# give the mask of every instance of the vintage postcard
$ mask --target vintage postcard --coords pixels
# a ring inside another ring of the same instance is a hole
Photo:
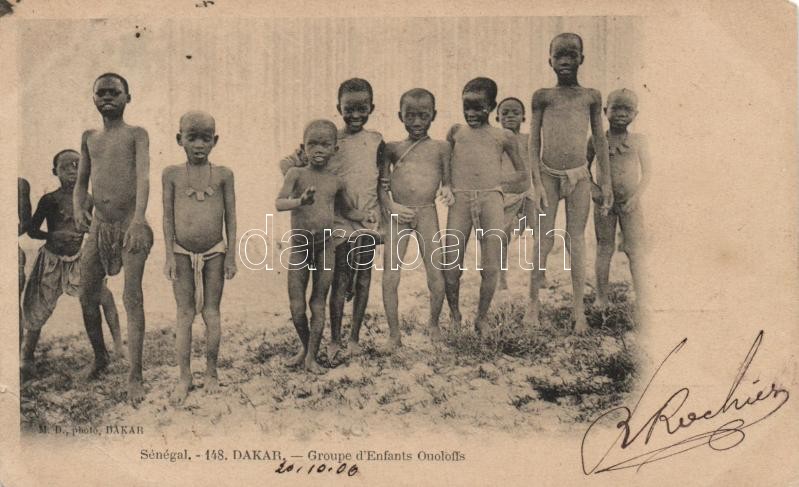
[[[1,486],[295,485],[799,485],[796,393],[799,298],[796,8],[787,2],[497,2],[248,2],[224,0],[60,3],[34,0],[0,0],[2,158],[5,218],[12,222],[16,179],[18,239],[4,238],[4,346],[0,361]]]

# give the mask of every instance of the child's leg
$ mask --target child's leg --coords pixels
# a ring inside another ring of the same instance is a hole
[[[114,344],[114,351],[116,356],[127,358],[127,352],[124,347],[122,341],[118,313],[113,295],[103,280],[100,299],[101,308],[110,332],[112,336]]]
[[[332,246],[325,246],[325,248],[320,250],[316,262],[319,263],[317,269],[313,274],[313,284],[309,303],[311,311],[311,324],[309,332],[308,347],[304,362],[305,369],[316,374],[321,374],[325,372],[319,365],[316,359],[324,328],[325,320],[325,303],[328,291],[333,280],[333,270],[325,270],[321,263],[323,258],[328,262],[334,258],[334,249],[330,248]]]
[[[539,327],[539,291],[544,281],[547,258],[553,247],[555,235],[551,232],[554,228],[554,224],[557,214],[560,199],[559,180],[541,172],[542,184],[546,193],[549,206],[541,210],[546,212],[539,217],[531,212],[528,216],[527,225],[534,229],[534,237],[533,254],[534,269],[530,274],[529,297],[528,307],[524,319],[524,325],[533,328]]]
[[[105,273],[98,254],[95,236],[91,232],[83,247],[80,261],[81,269],[81,278],[79,294],[84,324],[86,331],[94,352],[94,363],[87,376],[88,379],[96,379],[108,364],[108,356],[103,337],[100,309],[100,294]]]
[[[615,250],[615,243],[617,216],[613,208],[607,215],[602,215],[599,206],[594,204],[594,224],[597,243],[595,269],[597,287],[594,305],[598,307],[606,307],[608,304],[608,292],[609,274],[612,257]]]
[[[622,231],[625,244],[625,251],[628,257],[630,264],[630,270],[636,295],[636,301],[639,309],[645,304],[646,298],[645,286],[643,280],[643,274],[645,267],[645,238],[643,214],[640,205],[626,213],[622,213],[619,217],[620,226]]]
[[[437,341],[441,339],[441,333],[439,327],[439,317],[443,304],[445,292],[444,274],[441,270],[441,243],[433,240],[439,230],[438,215],[435,207],[420,209],[417,213],[417,233],[419,237],[421,253],[426,272],[427,283],[430,294],[430,315],[428,327],[432,341]]]
[[[310,272],[307,266],[298,266],[295,268],[290,267],[287,272],[288,288],[291,317],[296,330],[301,342],[301,349],[285,364],[290,367],[294,367],[304,363],[308,351],[309,337],[310,333],[306,311],[306,291],[309,278]]]
[[[360,352],[359,339],[359,335],[368,302],[371,279],[371,272],[376,250],[375,246],[370,246],[367,248],[362,248],[355,256],[356,262],[359,264],[357,273],[355,273],[355,292],[353,300],[352,325],[347,349],[354,353]],[[363,245],[362,240],[359,240],[358,245]]]
[[[179,379],[172,394],[172,400],[178,404],[182,403],[187,396],[192,385],[192,378],[190,362],[191,355],[192,327],[196,312],[195,305],[195,290],[193,273],[190,257],[183,254],[174,254],[176,269],[176,279],[171,283],[176,302],[176,350],[179,369]]]
[[[503,229],[504,235],[502,253],[501,257],[502,257],[499,279],[499,289],[504,290],[508,289],[507,281],[508,259],[508,252],[513,235],[513,231],[517,226],[512,222],[508,222]]]
[[[398,306],[398,290],[401,274],[401,262],[405,256],[410,238],[405,237],[400,239],[398,235],[400,231],[408,229],[409,225],[396,222],[390,227],[395,230],[389,235],[385,243],[384,258],[384,268],[382,280],[383,302],[389,329],[390,338],[389,343],[392,348],[402,345],[399,327]]]
[[[447,231],[445,237],[446,248],[444,252],[442,265],[445,282],[445,293],[449,305],[453,328],[460,328],[462,318],[459,306],[459,298],[460,280],[465,256],[465,252],[472,228],[471,211],[471,198],[469,193],[455,192],[455,201],[448,211],[447,222]]]
[[[40,248],[33,267],[27,288],[22,299],[22,313],[27,331],[23,339],[22,350],[21,377],[23,381],[28,380],[34,374],[34,353],[40,337],[41,330],[54,311],[58,300],[63,292],[62,272],[65,266],[53,255]]]
[[[206,326],[206,374],[204,390],[207,394],[217,393],[219,387],[218,383],[217,364],[221,334],[220,304],[224,286],[224,254],[220,254],[207,260],[203,269],[203,303],[202,316]]]
[[[145,320],[143,300],[142,280],[146,261],[152,242],[152,233],[149,227],[144,227],[148,237],[146,249],[135,253],[123,250],[122,257],[124,272],[124,282],[123,301],[127,315],[128,344],[130,359],[130,370],[128,380],[128,400],[135,406],[144,399],[143,376],[142,378],[143,366],[142,360],[145,329]]]
[[[502,230],[504,220],[502,195],[498,192],[486,192],[480,194],[480,223],[482,227],[482,238],[480,242],[481,250],[481,281],[477,315],[475,319],[475,328],[479,334],[484,330],[485,322],[496,288],[499,276],[503,250],[507,248]]]
[[[332,290],[329,301],[330,316],[331,322],[331,346],[338,350],[341,345],[341,326],[343,317],[343,313],[347,290],[349,286],[353,271],[347,263],[347,255],[351,247],[348,242],[341,242],[335,249],[335,262],[333,274]]]
[[[591,181],[584,179],[578,183],[566,200],[566,230],[569,236],[566,240],[571,262],[571,273],[573,289],[573,315],[575,322],[575,332],[580,333],[588,331],[588,325],[586,320],[583,301],[585,280],[585,259],[584,255],[585,239],[585,228],[591,203],[590,190]]]

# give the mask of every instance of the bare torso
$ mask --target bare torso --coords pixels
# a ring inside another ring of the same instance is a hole
[[[453,189],[468,190],[490,190],[499,188],[502,182],[501,159],[504,150],[503,145],[504,134],[502,130],[491,126],[486,126],[475,129],[465,125],[456,125],[451,133],[454,141],[451,168]]]
[[[313,186],[315,190],[313,203],[295,208],[291,213],[291,229],[311,232],[317,236],[323,236],[325,229],[333,229],[334,225],[336,194],[345,189],[342,179],[325,169],[316,169],[307,167],[294,168],[290,171],[296,171],[296,179],[291,198],[298,198],[306,188]]]
[[[612,184],[615,202],[624,202],[637,191],[641,178],[641,163],[639,155],[645,140],[643,136],[639,134],[628,133],[623,135],[608,133],[609,157]]]
[[[127,125],[122,125],[110,129],[89,131],[86,141],[91,163],[91,182],[95,203],[95,213],[103,222],[126,221],[132,216],[136,205],[136,192],[137,188],[135,139],[137,131],[144,131],[140,128]]]
[[[542,140],[542,150],[541,161],[552,168],[561,170],[574,168],[585,164],[585,141],[587,137],[590,125],[590,114],[591,106],[594,102],[593,90],[577,86],[572,87],[558,87],[541,90],[543,101],[543,116],[541,132]]]
[[[58,231],[66,230],[72,232],[78,232],[73,215],[73,209],[72,192],[62,188],[43,196],[36,210],[35,221],[41,223],[39,218],[43,217],[47,224],[47,230],[48,234]],[[45,244],[46,248],[57,255],[70,256],[77,254],[80,250],[82,241],[78,240],[59,241],[48,238]]]
[[[529,154],[528,150],[529,140],[529,134],[519,133],[515,135],[520,154],[525,163],[525,167],[530,171]],[[503,153],[502,158],[502,174],[505,179],[509,178],[516,174],[516,171],[510,158],[506,153]]]
[[[224,166],[210,165],[210,174],[209,185],[211,194],[203,191],[207,188],[193,188],[189,185],[187,164],[170,166],[167,176],[174,188],[174,216],[175,240],[177,244],[189,251],[199,253],[204,252],[223,240],[224,228],[225,206],[224,196],[225,186],[230,180],[231,171]],[[203,194],[200,201],[197,191]]]
[[[397,161],[411,146],[415,141],[408,140],[387,144],[387,154],[392,165],[391,180],[391,190],[394,201],[403,205],[420,206],[433,204],[443,175],[443,170],[441,160],[442,154],[447,148],[447,142],[434,140],[429,138],[420,142],[403,157],[401,161]]]

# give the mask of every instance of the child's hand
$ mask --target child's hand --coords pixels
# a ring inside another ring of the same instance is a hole
[[[607,215],[611,209],[613,205],[613,196],[612,187],[608,185],[603,185],[601,189],[602,189],[602,196],[601,215]]]
[[[133,253],[149,250],[149,248],[152,244],[152,232],[146,222],[142,220],[139,221],[133,220],[125,233],[123,241],[123,246],[128,252]]]
[[[548,207],[548,200],[545,189],[540,183],[534,187],[534,200],[536,204],[535,211],[536,209],[537,214],[545,214]]]
[[[416,215],[415,211],[405,206],[398,203],[394,202],[391,208],[391,214],[396,214],[398,218],[398,223],[403,223],[403,224],[412,222]]]
[[[637,194],[633,194],[628,200],[621,204],[621,208],[620,208],[623,213],[629,213],[635,210],[638,206],[639,202],[639,198]]]
[[[68,230],[59,230],[53,232],[49,234],[50,239],[55,243],[62,246],[67,245],[75,244],[81,242],[84,234]]]
[[[75,223],[77,230],[87,232],[91,223],[92,218],[91,214],[88,210],[84,209],[78,209],[74,212],[73,216],[75,220]]]
[[[315,188],[314,186],[310,186],[304,190],[300,197],[300,203],[302,206],[306,205],[310,205],[314,203]]]
[[[232,279],[236,275],[237,271],[237,267],[233,253],[228,253],[225,258],[224,267],[224,273],[225,279]]]
[[[454,203],[455,199],[454,195],[449,186],[442,186],[438,191],[437,196],[446,206],[450,206]]]
[[[176,264],[174,254],[170,253],[167,257],[165,262],[164,269],[164,274],[168,280],[173,281],[177,279]]]

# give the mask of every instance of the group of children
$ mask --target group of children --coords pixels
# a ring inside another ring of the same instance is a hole
[[[402,94],[398,115],[409,136],[402,141],[383,143],[381,134],[363,128],[374,108],[372,86],[358,77],[340,84],[337,108],[345,124],[340,130],[329,120],[316,120],[307,125],[300,150],[279,162],[285,181],[276,201],[277,211],[291,211],[292,230],[288,282],[292,319],[303,346],[290,363],[316,373],[323,371],[316,360],[325,322],[325,302],[330,286],[331,341],[327,356],[333,363],[342,349],[339,333],[345,296],[355,299],[347,351],[357,354],[359,333],[367,301],[375,245],[385,244],[382,287],[391,350],[400,346],[397,291],[409,237],[415,237],[424,263],[430,295],[429,334],[433,340],[440,340],[439,316],[446,296],[453,327],[460,327],[459,289],[466,247],[473,228],[481,248],[481,281],[477,313],[473,321],[477,334],[484,334],[487,314],[498,283],[507,288],[501,269],[507,269],[507,247],[511,236],[529,227],[537,230],[534,255],[539,257],[531,272],[529,300],[524,323],[535,328],[539,321],[539,293],[544,277],[545,264],[556,234],[562,237],[571,258],[574,330],[580,334],[588,329],[583,303],[585,227],[593,198],[597,241],[597,306],[607,306],[608,278],[617,224],[621,226],[639,303],[642,292],[640,284],[642,240],[640,198],[649,178],[648,157],[643,136],[626,132],[637,113],[637,96],[629,89],[611,92],[604,110],[611,127],[607,133],[603,130],[601,93],[578,85],[577,70],[584,60],[582,39],[574,33],[558,34],[551,42],[549,62],[558,79],[556,87],[536,91],[532,98],[531,135],[519,132],[525,119],[525,105],[513,96],[496,103],[498,87],[494,81],[480,77],[467,82],[461,94],[466,125],[456,124],[449,130],[446,141],[432,140],[427,133],[436,116],[435,95],[420,87]],[[554,229],[559,200],[566,199],[566,232]],[[446,232],[440,232],[436,204],[437,199],[448,207]],[[306,289],[311,275],[310,322],[306,314]],[[488,117],[495,108],[502,128],[491,127]],[[598,163],[596,185],[590,170],[594,158]]]
[[[626,131],[637,113],[634,93],[624,89],[611,93],[604,110],[611,125],[607,135],[602,129],[600,92],[579,86],[576,73],[583,61],[582,41],[577,34],[559,34],[550,45],[550,63],[559,79],[556,88],[538,90],[533,94],[530,137],[520,132],[526,108],[518,98],[506,98],[497,105],[497,84],[488,78],[475,78],[465,85],[462,96],[465,125],[453,125],[444,142],[431,139],[427,133],[436,116],[435,95],[419,87],[402,94],[398,115],[409,135],[402,141],[384,143],[381,135],[364,127],[374,109],[372,87],[365,79],[348,79],[339,87],[337,108],[345,124],[339,130],[332,121],[316,120],[306,126],[300,150],[279,162],[285,179],[274,206],[280,211],[291,211],[292,232],[288,276],[291,317],[303,347],[288,363],[318,374],[324,372],[316,360],[324,327],[328,293],[332,334],[327,356],[335,364],[343,349],[341,326],[345,301],[353,300],[352,323],[346,352],[359,353],[359,332],[366,310],[376,246],[384,243],[383,298],[392,349],[400,346],[397,288],[410,236],[416,237],[425,267],[430,295],[429,332],[433,340],[440,340],[439,316],[446,296],[453,326],[460,327],[459,290],[465,250],[473,228],[481,247],[481,281],[475,329],[484,334],[486,318],[505,262],[509,237],[528,226],[538,231],[535,248],[540,260],[531,274],[529,304],[524,323],[534,326],[538,324],[538,297],[547,255],[552,248],[557,201],[566,199],[568,238],[564,239],[571,256],[575,331],[587,330],[583,308],[584,266],[584,230],[593,196],[597,239],[597,304],[607,304],[608,275],[617,223],[621,224],[637,294],[640,301],[641,231],[640,196],[648,181],[648,158],[643,137]],[[116,73],[104,73],[94,83],[94,102],[103,119],[103,128],[84,132],[80,152],[65,150],[54,156],[53,169],[61,188],[43,196],[31,218],[28,183],[20,178],[20,232],[44,241],[25,286],[24,254],[20,253],[21,324],[23,379],[33,374],[33,355],[41,330],[63,292],[80,297],[85,327],[95,354],[87,377],[96,379],[109,363],[101,326],[101,307],[112,334],[117,354],[124,355],[114,299],[104,282],[124,269],[123,301],[128,318],[128,399],[135,405],[143,399],[142,354],[145,322],[141,279],[154,236],[144,217],[149,195],[148,132],[125,123],[122,116],[131,96],[127,81]],[[203,112],[188,112],[181,117],[176,141],[185,150],[187,161],[163,170],[163,227],[166,255],[164,274],[172,283],[177,306],[176,345],[180,374],[172,399],[182,403],[193,386],[190,365],[192,321],[199,312],[206,324],[206,392],[218,391],[217,362],[220,337],[219,308],[224,282],[236,274],[236,217],[233,172],[208,158],[218,140],[213,116]],[[448,207],[446,233],[440,234],[436,199]],[[589,166],[596,157],[599,186],[593,183]],[[488,117],[495,108],[502,128],[491,127]],[[310,322],[306,313],[306,288],[311,280]],[[586,157],[586,135],[591,128]]]

